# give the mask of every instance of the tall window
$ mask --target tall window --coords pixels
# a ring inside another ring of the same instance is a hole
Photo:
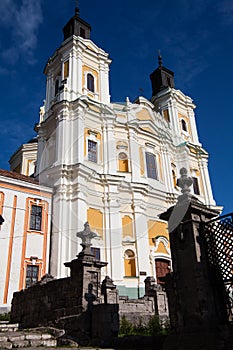
[[[195,177],[193,177],[193,186],[194,194],[199,195],[200,195],[200,191],[198,181],[199,180]]]
[[[184,119],[181,120],[182,130],[186,132],[189,131],[187,129],[187,125]]]
[[[156,259],[155,261],[156,273],[157,283],[159,284],[163,284],[165,283],[161,278],[165,277],[169,272],[170,274],[170,262],[164,259]]]
[[[87,76],[87,89],[92,92],[94,92],[94,78],[92,74],[88,73]]]
[[[128,249],[125,252],[125,258],[124,262],[125,266],[125,276],[128,277],[135,277],[136,275],[135,255],[135,254],[132,250]]]
[[[156,160],[156,156],[153,154],[149,152],[146,152],[146,158],[147,172],[147,176],[150,178],[158,180],[157,179],[157,175]]]
[[[39,270],[39,266],[35,265],[27,265],[26,272],[26,288],[30,287],[38,281]]]
[[[41,231],[42,223],[42,208],[41,206],[33,205],[31,206],[30,223],[30,230],[32,230]]]
[[[69,75],[69,60],[68,60],[64,62],[64,79],[67,79]]]
[[[174,188],[175,187],[177,186],[177,180],[175,170],[172,170],[172,175]]]
[[[56,79],[55,86],[55,96],[58,94],[59,90],[59,79]]]
[[[126,153],[122,152],[120,154],[119,152],[118,159],[118,163],[119,171],[126,172],[128,172],[128,158]]]
[[[97,163],[97,142],[89,140],[88,141],[88,160],[93,162]]]

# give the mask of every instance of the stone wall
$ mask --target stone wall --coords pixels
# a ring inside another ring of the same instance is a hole
[[[80,298],[78,297],[79,287],[77,283],[68,277],[69,278],[48,281],[47,283],[39,283],[27,289],[14,293],[12,304],[11,317],[11,321],[15,323],[19,323],[23,328],[34,327],[41,325],[48,325],[53,323],[61,317],[69,315],[76,315],[82,313],[82,306]]]

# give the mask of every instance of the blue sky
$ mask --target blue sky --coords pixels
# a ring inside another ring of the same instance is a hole
[[[157,66],[157,52],[159,48],[162,53],[164,66],[174,71],[176,87],[192,97],[196,106],[196,118],[201,142],[210,155],[209,166],[214,195],[218,205],[225,205],[225,214],[233,210],[233,144],[232,140],[233,126],[232,98],[233,72],[232,66],[233,58],[233,0],[162,0],[158,1],[124,0],[112,1],[80,0],[79,4],[81,17],[92,25],[92,40],[110,54],[112,60],[110,82],[112,101],[123,101],[127,95],[132,100],[141,94],[148,98],[152,97],[149,75]],[[34,134],[33,128],[38,119],[39,108],[45,97],[45,79],[43,69],[47,60],[62,41],[62,28],[74,13],[75,1],[69,0],[0,0],[0,76],[1,92],[0,115],[0,168],[9,169],[8,161],[12,153],[23,143],[27,142]]]

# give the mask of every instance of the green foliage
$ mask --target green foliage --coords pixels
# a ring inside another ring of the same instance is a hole
[[[133,330],[133,326],[126,318],[124,314],[121,319],[120,326],[119,334],[120,333],[122,335],[128,335],[132,334]]]
[[[162,326],[160,322],[159,317],[156,315],[155,315],[151,317],[147,325],[148,329],[148,333],[153,336],[160,334],[162,330]]]
[[[119,336],[137,335],[146,336],[166,335],[168,334],[170,330],[170,326],[169,319],[166,319],[162,321],[161,322],[157,314],[151,317],[146,325],[143,324],[141,320],[140,321],[138,325],[134,325],[129,321],[127,319],[125,315],[123,315],[121,319],[120,325]]]
[[[8,313],[0,314],[0,321],[10,321],[10,312]]]

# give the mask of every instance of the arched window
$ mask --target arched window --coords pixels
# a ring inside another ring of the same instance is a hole
[[[189,131],[187,129],[187,125],[185,120],[183,119],[181,120],[182,130],[186,132]]]
[[[128,158],[126,153],[122,152],[120,154],[119,152],[118,159],[118,165],[119,171],[124,172],[128,172]]]
[[[135,277],[136,275],[136,269],[135,258],[135,254],[132,250],[128,249],[125,251],[124,258],[125,276],[128,277]]]
[[[87,89],[92,92],[94,92],[94,78],[92,74],[88,73],[87,76]]]

